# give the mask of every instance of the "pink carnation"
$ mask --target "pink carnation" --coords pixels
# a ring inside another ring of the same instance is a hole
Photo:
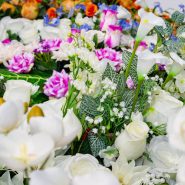
[[[48,40],[44,40],[39,44],[39,48],[35,49],[34,52],[37,53],[45,53],[53,51],[59,49],[62,42],[62,40],[60,39],[46,39]]]
[[[34,55],[30,53],[23,53],[21,54],[15,55],[12,59],[7,62],[7,65],[6,65],[9,71],[17,73],[26,73],[30,72],[30,71],[32,68],[34,64]]]
[[[62,72],[53,71],[53,73],[51,77],[49,78],[45,84],[44,89],[44,94],[45,94],[50,97],[60,98],[65,96],[68,91],[70,78],[69,75],[64,71],[66,70],[62,70]]]
[[[114,67],[116,68],[116,71],[119,71],[121,68],[123,64],[122,58],[122,54],[121,53],[116,51],[116,50],[109,48],[105,48],[103,49],[99,49],[95,51],[96,55],[100,61],[104,59],[107,59],[114,63]]]

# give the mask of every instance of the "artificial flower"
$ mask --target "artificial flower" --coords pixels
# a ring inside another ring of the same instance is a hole
[[[4,133],[5,134],[18,127],[23,119],[24,113],[24,108],[23,104],[19,101],[7,101],[0,105],[0,118],[1,116],[0,123],[0,133]]]
[[[0,138],[2,142],[0,144],[0,149],[4,152],[0,154],[0,159],[2,164],[6,166],[8,168],[10,168],[14,170],[18,170],[22,171],[29,167],[33,167],[37,166],[42,165],[52,152],[54,145],[53,141],[48,135],[41,133],[40,133],[33,135],[29,135],[23,130],[15,130],[6,135],[0,135]]]
[[[115,25],[117,22],[117,12],[112,10],[104,10],[102,14],[100,25],[100,26],[101,31],[106,31],[108,29],[109,25]]]
[[[119,26],[113,25],[109,25],[106,33],[104,42],[107,46],[111,48],[115,48],[115,47],[119,46],[121,37],[122,35],[122,28]]]
[[[51,97],[60,98],[65,96],[68,91],[70,79],[68,74],[64,71],[64,70],[60,73],[56,71],[53,72],[53,75],[49,78],[45,84],[44,88],[44,92],[47,96]]]
[[[185,107],[184,107],[178,111],[171,117],[170,118],[168,122],[168,130],[167,128],[168,133],[169,141],[171,145],[175,148],[179,150],[185,151],[185,139],[184,124],[185,120],[184,115],[185,111]]]
[[[15,55],[12,59],[8,61],[5,65],[8,69],[9,71],[17,73],[26,73],[30,72],[32,68],[34,65],[34,55],[31,53],[24,53],[20,55]]]
[[[116,139],[115,142],[115,146],[118,148],[119,152],[125,156],[127,160],[133,160],[138,158],[142,155],[145,150],[146,144],[146,139],[148,135],[149,128],[146,123],[143,122],[142,119],[137,119],[139,120],[135,120],[125,127],[125,128]]]
[[[150,12],[147,12],[142,9],[141,8],[138,12],[139,16],[140,16],[141,20],[137,33],[136,38],[137,41],[142,41],[149,32],[156,26],[163,26],[164,28],[166,27],[165,23],[163,19],[157,16]]]
[[[38,86],[34,86],[34,85],[26,81],[22,80],[8,80],[5,84],[5,88],[6,88],[5,92],[3,96],[3,98],[7,101],[13,100],[13,101],[17,100],[21,101],[25,103],[29,103],[30,101],[30,97],[38,90]]]
[[[148,148],[149,155],[152,161],[152,163],[157,170],[162,172],[171,173],[175,174],[177,172],[178,166],[180,162],[183,158],[184,157],[184,153],[181,151],[175,149],[169,144],[168,139],[166,136],[157,136],[159,137],[155,137],[152,139]]]

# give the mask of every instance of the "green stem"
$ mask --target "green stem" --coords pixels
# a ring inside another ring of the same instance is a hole
[[[137,41],[137,39],[135,42],[134,49],[132,53],[131,57],[128,63],[128,65],[126,69],[125,75],[126,79],[128,78],[131,66],[133,61],[138,47],[141,41]]]
[[[139,77],[138,82],[137,89],[136,90],[136,94],[135,94],[133,102],[131,114],[132,114],[132,112],[136,111],[135,110],[136,105],[138,98],[141,87],[144,80],[144,78],[143,77]],[[131,118],[131,115],[130,116]]]
[[[174,75],[175,74],[169,73],[167,77],[162,86],[163,89],[167,83],[173,79]]]

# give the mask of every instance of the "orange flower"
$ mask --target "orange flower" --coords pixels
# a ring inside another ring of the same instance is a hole
[[[1,5],[0,10],[3,10],[4,12],[8,10],[10,10],[11,13],[14,13],[15,12],[15,8],[14,5],[10,4],[6,2],[5,2]]]
[[[21,12],[22,17],[33,20],[34,19],[38,16],[39,11],[38,11],[39,9],[38,4],[36,0],[27,0],[27,2],[23,4]]]
[[[47,14],[50,19],[56,18],[57,17],[56,8],[52,7],[47,10]]]
[[[61,5],[64,7],[64,11],[68,11],[75,6],[75,1],[71,0],[64,0]]]
[[[88,3],[86,6],[86,11],[85,12],[86,16],[90,17],[94,16],[98,9],[97,5],[96,5],[92,3]]]
[[[118,0],[119,4],[128,9],[129,10],[130,10],[134,8],[134,9],[138,9],[139,7],[139,6],[135,4],[135,1],[137,0]]]

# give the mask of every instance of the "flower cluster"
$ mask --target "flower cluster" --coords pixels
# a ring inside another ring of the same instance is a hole
[[[118,0],[116,4],[111,1],[107,4],[89,0],[84,1],[72,0],[54,1],[28,0],[24,1],[12,0],[0,4],[0,17],[3,16],[0,22],[0,137],[0,161],[2,173],[0,175],[0,184],[19,185],[133,185],[185,185],[185,167],[184,163],[185,156],[185,65],[185,6],[181,4],[177,10],[167,9],[158,2],[151,6],[147,0]],[[19,17],[19,9],[23,18],[11,18],[15,16]],[[12,17],[4,16],[8,14],[7,8]],[[15,12],[15,8],[19,7]]]

